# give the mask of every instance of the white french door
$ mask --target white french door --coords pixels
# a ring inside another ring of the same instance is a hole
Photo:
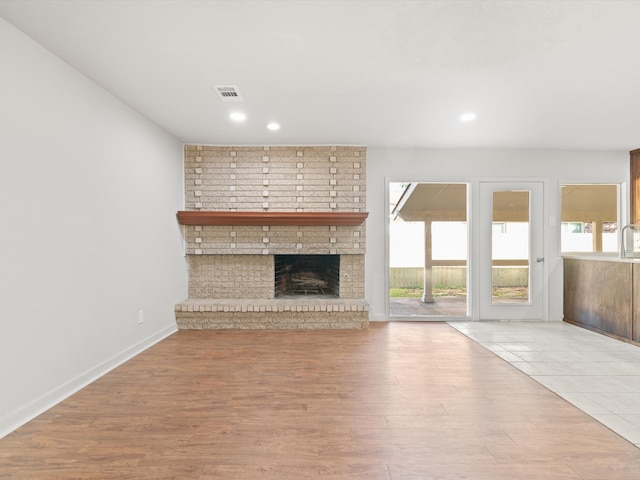
[[[481,182],[479,190],[480,203],[479,234],[479,277],[478,290],[480,320],[543,320],[544,297],[543,292],[544,257],[543,252],[543,182]]]

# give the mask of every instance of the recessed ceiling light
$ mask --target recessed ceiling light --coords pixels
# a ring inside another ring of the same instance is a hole
[[[467,112],[460,115],[459,120],[460,122],[467,123],[476,120],[477,116],[475,113],[471,112]]]
[[[237,112],[232,112],[230,115],[230,119],[235,122],[242,122],[246,120],[246,116],[243,112],[235,111]]]
[[[280,124],[279,124],[275,122],[271,122],[266,125],[266,128],[272,131],[276,131],[280,129]]]

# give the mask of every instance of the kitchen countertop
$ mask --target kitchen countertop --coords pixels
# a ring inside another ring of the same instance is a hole
[[[562,258],[571,259],[581,260],[602,261],[612,262],[631,263],[640,263],[640,256],[632,257],[620,258],[619,253],[566,253],[562,255]],[[640,255],[637,251],[635,255]]]

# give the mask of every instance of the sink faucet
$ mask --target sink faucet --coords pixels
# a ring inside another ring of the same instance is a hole
[[[625,226],[624,226],[621,232],[620,253],[620,258],[626,258],[625,238],[625,234],[627,230],[632,230],[640,233],[640,226],[636,224],[629,224]]]

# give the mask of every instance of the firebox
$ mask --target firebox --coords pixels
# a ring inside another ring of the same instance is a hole
[[[276,297],[309,296],[307,295],[339,298],[340,260],[340,255],[274,255],[275,276],[274,287]]]

